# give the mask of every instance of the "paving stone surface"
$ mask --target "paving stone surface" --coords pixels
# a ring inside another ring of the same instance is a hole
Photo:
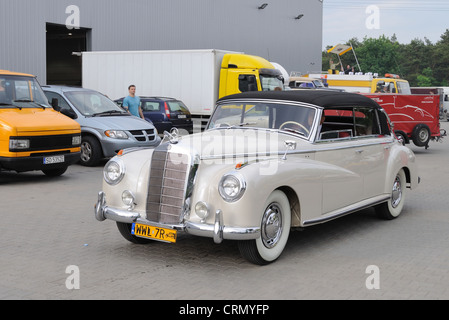
[[[19,299],[211,299],[256,299],[282,300],[291,299],[449,299],[449,212],[447,201],[449,194],[449,137],[443,143],[431,142],[428,150],[409,145],[417,156],[422,181],[418,189],[408,193],[406,205],[400,217],[392,221],[383,221],[376,218],[371,208],[327,223],[292,233],[284,253],[277,262],[263,267],[252,265],[240,256],[236,243],[228,240],[217,246],[211,239],[180,235],[177,244],[152,243],[148,245],[134,245],[123,239],[113,221],[97,222],[92,211],[102,184],[102,165],[92,168],[73,165],[62,177],[50,179],[38,172],[16,174],[0,172],[0,300]],[[68,266],[77,266],[80,276],[79,289],[68,289],[73,272],[66,272]],[[369,289],[371,276],[369,266],[375,266],[379,273],[379,287]],[[442,127],[449,131],[449,122],[442,122]]]

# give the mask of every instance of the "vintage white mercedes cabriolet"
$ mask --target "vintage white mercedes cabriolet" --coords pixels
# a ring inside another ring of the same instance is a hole
[[[413,152],[398,141],[394,135],[387,116],[375,101],[358,94],[330,91],[248,92],[219,99],[205,132],[181,137],[172,132],[154,149],[126,149],[105,164],[103,190],[99,193],[94,215],[100,221],[107,219],[116,221],[120,232],[127,240],[136,243],[144,243],[156,240],[175,243],[179,232],[213,238],[215,243],[221,243],[223,239],[236,240],[242,256],[256,264],[267,264],[277,259],[285,247],[292,227],[300,228],[322,223],[374,205],[378,216],[387,219],[396,218],[402,211],[406,197],[406,189],[416,187],[419,181]]]

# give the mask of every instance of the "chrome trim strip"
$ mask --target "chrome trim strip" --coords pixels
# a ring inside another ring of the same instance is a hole
[[[315,144],[323,144],[327,143],[332,144],[332,146],[320,148],[313,149],[293,150],[288,150],[287,155],[299,154],[310,153],[314,153],[323,151],[340,150],[355,148],[366,147],[376,145],[380,145],[394,142],[392,141],[385,142],[374,142],[368,143],[347,145],[341,146],[335,146],[335,142],[325,141],[320,141]],[[266,157],[266,158],[282,156],[286,153],[284,149],[279,151],[274,151],[268,154],[264,153],[251,153],[229,154],[225,154],[213,156],[214,155],[206,156],[201,156],[201,160],[209,160],[231,158],[254,157],[259,158]]]
[[[364,200],[352,205],[327,213],[325,217],[321,216],[321,217],[315,219],[305,220],[303,223],[304,226],[307,226],[321,223],[329,221],[351,213],[365,209],[384,202],[389,200],[391,197],[391,195],[380,195],[370,199]]]

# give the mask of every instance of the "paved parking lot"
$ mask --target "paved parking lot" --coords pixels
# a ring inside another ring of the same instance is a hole
[[[93,208],[102,183],[102,166],[91,168],[74,165],[61,177],[51,179],[38,172],[17,174],[0,172],[1,225],[0,225],[0,299],[257,299],[449,299],[449,212],[447,201],[449,190],[449,138],[442,143],[431,142],[428,150],[410,145],[417,155],[422,181],[418,189],[408,193],[406,205],[401,216],[393,221],[379,221],[371,208],[328,223],[292,233],[284,253],[277,262],[263,267],[252,265],[242,258],[235,243],[230,241],[217,245],[210,239],[180,235],[177,244],[154,243],[147,245],[134,245],[123,239],[112,221],[99,222],[94,219]],[[449,131],[449,122],[442,122],[442,127]]]

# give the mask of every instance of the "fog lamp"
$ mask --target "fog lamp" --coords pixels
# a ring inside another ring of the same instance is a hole
[[[134,207],[135,203],[135,198],[132,192],[128,190],[124,190],[122,194],[122,202],[130,208],[130,209]]]
[[[210,211],[208,205],[204,201],[200,201],[196,203],[195,208],[195,212],[198,217],[202,219],[201,220],[203,223],[208,216]]]

